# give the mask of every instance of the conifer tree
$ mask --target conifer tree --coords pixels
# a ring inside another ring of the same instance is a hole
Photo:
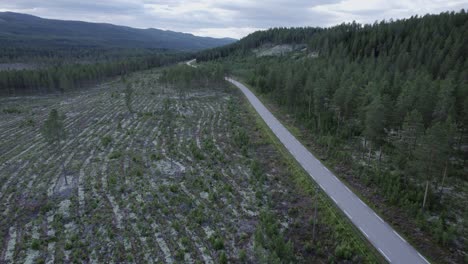
[[[41,132],[44,138],[47,142],[51,148],[55,148],[56,152],[62,157],[61,142],[66,139],[67,135],[64,124],[65,115],[59,113],[57,109],[52,109],[49,114],[48,119],[44,123],[43,127],[41,128]],[[67,179],[65,173],[64,162],[62,158],[62,171],[65,182],[68,185]]]

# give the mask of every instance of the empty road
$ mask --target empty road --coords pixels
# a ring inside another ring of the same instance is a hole
[[[364,235],[388,262],[393,263],[406,263],[410,264],[423,263],[429,263],[426,259],[401,237],[393,228],[384,221],[370,208],[331,172],[300,143],[272,114],[248,88],[242,84],[230,78],[225,79],[236,86],[241,90],[258,113],[273,132],[288,150],[313,179],[336,204],[350,220]],[[190,61],[189,66],[194,61]]]
[[[197,68],[197,66],[192,64],[196,62],[196,59],[192,59],[192,60],[186,62],[186,65],[196,68]]]

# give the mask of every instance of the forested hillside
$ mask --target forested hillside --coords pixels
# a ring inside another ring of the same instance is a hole
[[[462,10],[456,13],[445,13],[394,21],[384,21],[370,25],[345,24],[325,29],[316,28],[276,29],[254,33],[232,45],[199,53],[197,59],[201,61],[217,59],[231,69],[232,74],[242,78],[268,100],[293,119],[292,124],[307,131],[306,138],[312,138],[317,153],[334,167],[337,172],[355,188],[359,189],[393,224],[398,225],[412,238],[421,232],[434,243],[448,252],[443,257],[435,250],[428,254],[439,261],[462,262],[467,260],[468,204],[468,167],[468,63],[466,59],[468,51],[468,14]],[[294,52],[285,56],[255,58],[252,49],[267,44],[307,44],[307,50]],[[418,246],[427,246],[427,242],[417,242]]]
[[[252,52],[252,49],[259,47],[264,44],[274,43],[275,44],[300,44],[309,42],[315,34],[324,30],[321,28],[274,28],[264,31],[257,31],[251,34],[237,42],[224,46],[199,52],[197,55],[197,61],[205,61],[210,60],[238,55],[242,56],[247,55]]]
[[[184,59],[187,55],[182,53],[180,54],[163,54],[149,54],[139,57],[122,57],[117,60],[113,59],[98,61],[93,63],[83,64],[66,64],[50,65],[44,68],[34,69],[0,71],[0,95],[8,95],[27,94],[70,91],[79,88],[89,86],[97,82],[105,80],[109,78],[124,75],[128,73],[174,63]]]
[[[8,95],[43,92],[64,91],[86,86],[104,79],[132,72],[177,62],[187,58],[187,52],[210,48],[231,43],[236,40],[227,38],[221,39],[194,36],[190,34],[154,29],[139,29],[100,23],[90,23],[78,21],[68,21],[45,19],[29,15],[9,12],[0,12],[0,95]]]
[[[138,29],[129,27],[100,23],[91,23],[79,21],[69,21],[46,19],[30,15],[8,12],[0,12],[0,47],[4,47],[31,48],[31,43],[34,43],[34,47],[39,47],[58,48],[69,47],[142,48],[164,49],[184,51],[191,50],[199,50],[224,45],[231,43],[236,40],[227,38],[221,39],[206,37],[200,37],[190,34],[151,28],[149,29]]]

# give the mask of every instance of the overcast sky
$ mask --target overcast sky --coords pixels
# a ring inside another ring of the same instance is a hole
[[[417,14],[438,13],[446,11],[458,11],[463,8],[468,10],[468,0],[318,0],[149,0],[0,0],[0,11],[10,11],[31,14],[47,18],[88,21],[93,22],[103,22],[140,28],[157,28],[190,33],[203,36],[240,38],[256,30],[282,26],[286,27],[297,26],[330,26],[354,20],[361,23],[372,23],[377,20],[404,18]]]

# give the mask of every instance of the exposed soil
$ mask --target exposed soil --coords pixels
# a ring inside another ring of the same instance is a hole
[[[334,256],[336,245],[350,237],[340,237],[333,226],[323,221],[318,221],[317,244],[311,241],[311,229],[314,204],[311,197],[294,184],[281,156],[259,130],[251,113],[242,109],[246,104],[237,90],[221,87],[185,91],[184,97],[172,87],[163,87],[157,82],[158,70],[136,73],[128,78],[135,90],[132,105],[135,112],[131,114],[125,106],[122,82],[110,82],[95,88],[73,94],[27,97],[21,100],[21,111],[0,112],[0,262],[33,263],[39,262],[132,263],[193,263],[197,262],[218,263],[224,253],[230,262],[240,262],[241,251],[246,253],[246,262],[258,263],[254,250],[254,234],[258,227],[260,210],[271,210],[281,225],[285,240],[291,240],[299,263],[317,263],[336,261],[347,261]],[[65,125],[68,135],[62,143],[59,151],[48,146],[39,130],[53,107],[66,114]],[[259,188],[265,191],[259,196],[253,187],[252,160],[260,161],[265,178]],[[242,128],[247,136],[247,145],[239,146],[236,132]],[[6,99],[2,100],[2,107],[10,108],[18,106],[18,98]],[[319,218],[323,214],[319,206]]]

